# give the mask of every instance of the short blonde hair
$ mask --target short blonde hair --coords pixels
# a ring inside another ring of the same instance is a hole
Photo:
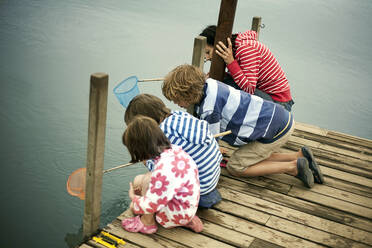
[[[191,104],[199,103],[202,97],[203,93],[203,89],[205,82],[205,76],[203,72],[198,68],[191,65],[186,64],[178,66],[170,72],[166,76],[162,85],[162,90],[163,94],[168,100],[173,101],[182,101]]]

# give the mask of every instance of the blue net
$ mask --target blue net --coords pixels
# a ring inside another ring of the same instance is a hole
[[[113,91],[122,106],[127,107],[129,103],[134,97],[140,93],[139,91],[138,84],[138,78],[135,76],[131,76],[124,80],[115,87]]]

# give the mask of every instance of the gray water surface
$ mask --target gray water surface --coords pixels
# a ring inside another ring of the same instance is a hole
[[[218,16],[220,0],[189,1],[149,1],[110,0],[104,1],[0,0],[0,135],[0,159],[2,168],[1,187],[1,221],[0,247],[71,247],[79,238],[83,213],[84,202],[67,194],[65,188],[68,175],[77,168],[85,166],[87,143],[89,79],[93,72],[105,72],[109,74],[109,89],[105,157],[105,169],[130,161],[128,153],[121,143],[121,135],[125,126],[123,120],[124,110],[112,94],[113,87],[127,76],[136,75],[140,78],[162,77],[177,65],[191,62],[193,40],[207,24],[216,24]],[[371,26],[372,0],[334,0],[324,1],[264,0],[260,1],[239,1],[235,19],[234,32],[250,29],[252,16],[262,16],[265,28],[261,30],[260,39],[274,52],[289,79],[295,103],[293,112],[297,121],[303,122],[361,137],[372,139],[371,80],[372,50],[370,46],[372,38]],[[145,170],[138,165],[104,175],[101,224],[108,223],[128,206],[128,183],[135,175]],[[140,92],[155,94],[165,100],[161,95],[160,83],[152,82],[140,84]],[[175,105],[165,101],[170,108],[177,109]]]

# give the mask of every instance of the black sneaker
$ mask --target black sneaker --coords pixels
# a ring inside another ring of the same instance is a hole
[[[315,183],[322,184],[324,184],[324,178],[319,166],[315,160],[315,159],[310,148],[306,146],[303,146],[301,149],[302,153],[309,163],[309,167],[311,170],[314,177],[314,179]]]
[[[309,164],[306,158],[302,157],[301,157],[297,159],[297,164],[298,174],[295,176],[298,178],[302,181],[307,188],[309,188],[313,187],[314,183],[314,177],[309,167]]]

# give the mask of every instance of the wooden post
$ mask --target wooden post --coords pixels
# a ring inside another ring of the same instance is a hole
[[[101,204],[102,181],[103,171],[105,134],[106,124],[107,101],[108,87],[108,75],[103,73],[96,73],[91,75],[90,82],[89,118],[88,131],[88,137],[86,182],[85,191],[86,192],[83,225],[83,237],[89,237],[92,235],[98,230],[100,222]]]
[[[202,36],[197,36],[194,40],[194,44],[192,60],[192,65],[197,67],[203,71],[204,63],[206,41],[206,37]]]
[[[206,42],[206,37],[202,36],[197,36],[194,40],[193,54],[192,59],[192,65],[197,67],[202,71],[203,71],[204,65],[205,50]],[[195,116],[194,109],[194,105],[190,105],[187,109],[187,112]]]
[[[261,17],[256,17],[258,16],[254,17],[253,17],[252,21],[252,25],[251,30],[256,31],[257,35],[257,40],[259,40],[259,35],[261,27]]]
[[[227,37],[231,36],[234,20],[237,3],[237,0],[221,0],[220,10],[219,15],[214,45],[214,48],[216,48],[216,44],[220,41],[224,42],[225,46],[227,43]],[[210,71],[210,77],[217,80],[222,81],[224,77],[225,73],[225,64],[222,58],[215,53],[215,50],[213,53]]]

